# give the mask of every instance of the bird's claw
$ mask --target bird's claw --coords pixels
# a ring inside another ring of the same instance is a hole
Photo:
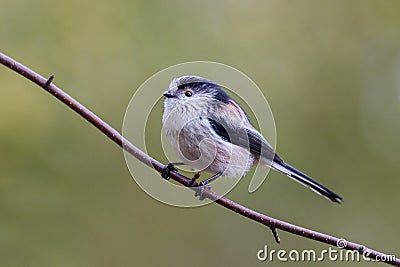
[[[199,200],[201,201],[205,199],[204,194],[204,192],[206,189],[209,190],[211,189],[211,186],[203,185],[205,184],[200,183],[199,187],[196,188],[194,196],[196,197],[199,196]]]
[[[162,170],[161,175],[161,177],[167,180],[171,179],[169,177],[169,173],[172,171],[177,171],[177,170],[174,166],[174,164],[170,162],[171,163],[166,164]]]

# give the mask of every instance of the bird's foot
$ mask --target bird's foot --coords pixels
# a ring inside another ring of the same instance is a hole
[[[195,197],[199,196],[199,200],[203,200],[205,199],[204,194],[204,192],[206,189],[209,190],[211,189],[211,186],[208,186],[208,184],[215,180],[223,174],[220,172],[218,172],[218,173],[207,179],[199,183],[199,187],[197,188],[196,189],[195,193]],[[192,179],[196,178],[196,174]],[[197,175],[200,176],[200,174]]]
[[[203,180],[203,182],[201,182],[197,188],[196,188],[194,196],[196,197],[199,196],[199,200],[201,201],[205,199],[204,194],[204,192],[206,189],[209,190],[211,189],[211,186],[206,185]]]
[[[163,168],[161,173],[161,177],[167,180],[171,179],[169,177],[169,173],[172,171],[177,171],[175,172],[179,171],[175,168],[173,163],[169,162],[168,164],[163,167],[165,168]]]

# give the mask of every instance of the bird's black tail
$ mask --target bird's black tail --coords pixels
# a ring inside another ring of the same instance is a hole
[[[283,173],[294,180],[300,183],[309,188],[318,194],[334,202],[338,203],[342,203],[342,198],[338,195],[332,191],[312,179],[312,178],[286,163],[279,159],[278,161],[274,161],[271,167],[276,170]]]

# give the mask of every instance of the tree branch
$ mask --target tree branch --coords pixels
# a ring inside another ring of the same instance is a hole
[[[165,166],[136,147],[127,140],[123,138],[121,134],[77,101],[53,84],[54,74],[47,79],[28,68],[0,52],[0,63],[38,85],[79,114],[117,144],[146,165],[154,168],[160,173]],[[279,242],[279,237],[276,230],[279,229],[297,235],[348,250],[357,251],[365,257],[372,259],[388,259],[385,261],[380,261],[396,266],[400,266],[400,258],[389,258],[388,255],[378,251],[370,249],[360,244],[345,241],[342,239],[291,224],[265,215],[245,207],[226,198],[220,196],[211,190],[205,189],[204,196],[212,200],[224,207],[255,221],[267,226],[272,230],[275,240]],[[169,177],[188,188],[190,184],[191,179],[171,170]],[[343,241],[345,242],[345,246],[338,244]],[[199,185],[195,182],[194,186]]]

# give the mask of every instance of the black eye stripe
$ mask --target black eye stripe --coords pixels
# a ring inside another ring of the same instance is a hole
[[[227,103],[229,102],[230,98],[222,88],[217,84],[213,82],[209,81],[194,81],[190,82],[183,82],[182,84],[178,84],[178,90],[183,90],[186,97],[185,90],[192,90],[192,96],[193,94],[193,90],[197,94],[204,94],[208,93],[209,94],[215,99],[222,102]],[[186,96],[189,97],[191,96]]]

